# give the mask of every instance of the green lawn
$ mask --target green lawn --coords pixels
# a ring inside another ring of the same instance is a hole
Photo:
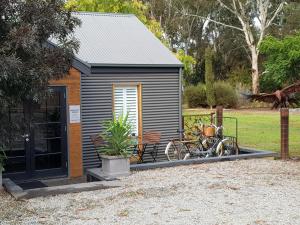
[[[224,129],[225,134],[230,135],[235,135],[235,122],[231,119],[225,117],[236,117],[238,120],[238,140],[239,146],[249,147],[253,148],[269,150],[280,152],[280,121],[279,112],[275,111],[263,111],[241,110],[232,110],[226,111],[225,109],[224,114]],[[290,113],[290,120],[289,140],[290,156],[300,156],[300,113]],[[201,114],[209,112],[208,110],[196,109],[187,109],[183,111],[185,115]]]

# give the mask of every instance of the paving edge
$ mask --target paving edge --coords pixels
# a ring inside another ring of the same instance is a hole
[[[46,197],[46,196],[63,194],[72,193],[76,193],[86,191],[91,191],[103,189],[114,188],[121,187],[121,183],[117,181],[102,181],[82,183],[65,185],[48,187],[32,189],[24,190],[10,179],[7,178],[3,180],[3,185],[7,192],[11,194],[16,200],[25,199],[27,199],[39,197]]]
[[[198,164],[205,163],[210,163],[224,161],[231,161],[244,159],[261,158],[265,158],[270,157],[274,158],[278,156],[278,153],[272,152],[273,151],[260,150],[248,148],[241,148],[241,151],[248,152],[245,154],[235,155],[219,157],[204,158],[196,159],[181,160],[175,161],[167,161],[151,163],[139,164],[134,164],[130,166],[130,169],[135,171],[142,170],[156,169],[159,168],[172,167],[184,165]]]

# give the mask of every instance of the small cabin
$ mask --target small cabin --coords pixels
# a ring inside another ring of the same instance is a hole
[[[91,139],[92,135],[101,132],[103,121],[111,119],[114,113],[118,113],[122,110],[129,111],[129,115],[135,134],[139,137],[143,137],[144,132],[153,130],[161,132],[161,142],[157,160],[166,160],[164,153],[164,148],[169,140],[179,136],[178,131],[181,127],[181,84],[182,64],[168,48],[163,44],[133,15],[93,13],[82,12],[73,14],[83,22],[76,30],[74,36],[80,43],[79,51],[75,55],[70,73],[60,80],[52,81],[49,87],[52,93],[44,103],[20,106],[10,112],[16,116],[25,116],[32,123],[12,148],[10,152],[4,176],[19,180],[64,176],[71,177],[78,177],[83,175],[86,168],[98,167],[100,162]]]

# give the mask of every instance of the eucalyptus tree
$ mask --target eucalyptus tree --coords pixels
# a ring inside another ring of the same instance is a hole
[[[289,4],[284,8],[283,13],[281,13],[276,21],[276,23],[274,26],[270,27],[270,31],[267,33],[269,33],[273,36],[277,37],[282,38],[288,35],[293,35],[299,32],[300,28],[300,1],[296,0],[292,1],[289,1]]]
[[[241,32],[247,45],[247,48],[250,54],[251,70],[252,85],[252,89],[253,93],[259,93],[259,79],[260,75],[259,70],[259,58],[260,52],[259,47],[268,30],[282,12],[287,2],[279,0],[217,0],[217,2],[221,8],[229,12],[236,18],[239,23],[238,25],[229,23],[226,22],[226,18],[221,18],[219,20],[214,19],[212,13],[208,14],[208,16],[186,13],[186,16],[196,17],[204,19],[208,22],[210,22]]]
[[[191,59],[192,56],[196,61],[192,66],[191,63],[189,67],[193,66],[192,74],[189,74],[188,79],[185,80],[187,84],[197,84],[200,80],[204,80],[204,57],[203,57],[207,44],[207,40],[203,36],[203,29],[205,21],[198,18],[185,16],[186,13],[195,14],[204,14],[208,12],[212,4],[212,1],[208,0],[145,0],[145,2],[149,3],[150,7],[149,7],[151,16],[155,18],[160,23],[164,33],[164,35],[173,51],[183,50],[185,57]],[[183,60],[186,62],[195,60]]]

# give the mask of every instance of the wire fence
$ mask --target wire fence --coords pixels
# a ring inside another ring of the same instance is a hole
[[[224,113],[225,117],[223,121],[225,129],[229,132],[234,132],[232,121],[226,119],[227,115],[234,116],[238,121],[238,146],[243,147],[265,150],[270,150],[274,151],[279,152],[280,146],[280,120],[279,113],[275,114],[271,112],[269,113],[258,111],[229,111]]]
[[[223,115],[223,119],[224,135],[236,137],[238,146],[240,147],[253,148],[259,150],[268,150],[276,152],[280,152],[281,139],[280,134],[280,112],[273,110],[254,110],[249,109],[245,110],[224,110]],[[300,112],[290,110],[289,119],[289,151],[291,157],[300,156]],[[207,123],[216,122],[215,113],[213,120],[210,122],[210,112],[203,115],[205,115]],[[185,130],[188,127],[192,127],[191,124],[198,121],[195,120],[186,119],[190,117],[185,116],[185,122],[189,120],[189,126],[185,125]],[[202,117],[203,109],[199,115],[192,115],[192,118]]]
[[[289,148],[290,156],[300,156],[300,112],[293,112],[293,110],[290,110],[289,119]]]
[[[212,124],[217,124],[217,122],[216,113],[212,112],[212,113],[197,114],[191,115],[187,115],[183,116],[183,126],[184,132],[187,138],[190,139],[197,138],[197,132],[203,128],[200,126],[208,126]],[[224,117],[223,115],[223,124],[225,121],[225,126],[229,125],[228,126],[228,129],[223,126],[223,132],[222,132],[224,136],[225,137],[229,138],[231,142],[234,146],[237,146],[238,134],[238,119],[234,117],[230,117],[228,116]]]

